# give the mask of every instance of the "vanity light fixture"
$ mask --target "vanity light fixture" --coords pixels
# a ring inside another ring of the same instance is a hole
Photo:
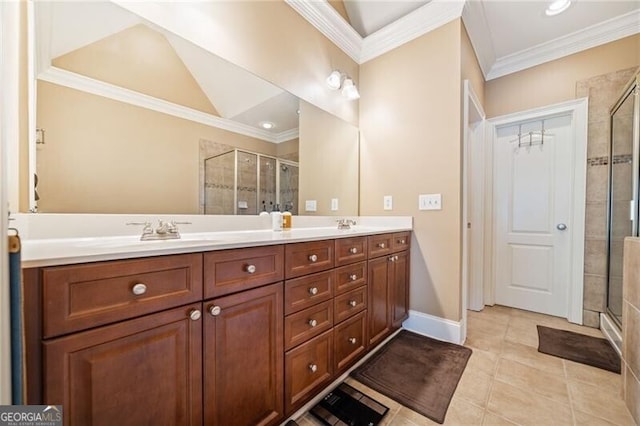
[[[360,98],[360,95],[354,82],[352,78],[338,70],[333,70],[327,78],[326,81],[328,87],[333,90],[337,90],[342,89],[341,92],[348,100],[354,100]]]
[[[550,3],[545,12],[546,16],[554,16],[559,14],[565,11],[569,8],[571,4],[571,0],[555,0]]]

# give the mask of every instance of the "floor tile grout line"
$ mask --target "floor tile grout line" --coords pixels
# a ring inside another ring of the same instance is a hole
[[[577,423],[573,401],[571,390],[568,381],[568,377],[566,361],[563,359],[562,361],[564,377],[565,377],[565,385],[567,389],[567,393],[569,401],[569,406],[571,411],[572,421],[573,425],[578,426]]]

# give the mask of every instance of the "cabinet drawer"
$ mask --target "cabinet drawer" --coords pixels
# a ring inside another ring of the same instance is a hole
[[[393,234],[382,234],[378,235],[368,236],[368,254],[369,258],[377,257],[388,254],[392,252],[393,242]]]
[[[367,237],[356,237],[352,238],[335,239],[336,266],[340,266],[352,263],[363,261],[367,259]]]
[[[204,280],[205,284],[204,293],[205,298],[215,297],[240,291],[283,280],[283,263],[284,249],[282,245],[270,246],[209,252],[204,254]]]
[[[354,264],[335,269],[335,279],[336,283],[335,290],[335,294],[340,294],[363,285],[367,283],[367,268],[366,261]]]
[[[345,369],[356,361],[358,357],[366,351],[366,344],[367,340],[366,333],[366,311],[363,311],[344,322],[334,328],[335,372]]]
[[[409,232],[402,232],[393,234],[393,252],[401,251],[409,249],[410,247],[411,236]]]
[[[46,338],[122,320],[201,300],[202,296],[202,254],[189,254],[187,255],[164,256],[134,260],[113,261],[78,265],[44,268],[42,274],[43,296],[43,335]]]
[[[320,241],[290,244],[286,244],[285,255],[285,274],[286,278],[292,278],[333,268],[334,264],[334,240],[327,240],[325,241]]]
[[[367,289],[366,285],[335,297],[334,302],[334,323],[336,324],[365,309],[367,305]]]
[[[286,353],[285,358],[285,411],[289,414],[313,396],[315,392],[319,390],[331,380],[333,373],[333,335],[331,329],[304,344]]]
[[[285,314],[287,315],[309,307],[321,302],[329,300],[333,295],[333,288],[334,274],[331,270],[295,279],[286,281],[285,286]]]
[[[332,301],[327,301],[291,315],[285,317],[285,349],[288,350],[329,329],[333,326],[333,305]]]

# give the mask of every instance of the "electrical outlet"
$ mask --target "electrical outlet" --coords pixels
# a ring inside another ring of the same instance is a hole
[[[308,212],[313,212],[317,211],[317,204],[316,200],[306,200],[305,203],[305,210]]]
[[[442,199],[441,194],[419,194],[419,210],[442,210]]]
[[[392,196],[391,195],[387,195],[383,197],[383,206],[384,210],[392,210],[393,206]]]
[[[338,208],[339,203],[338,202],[338,198],[332,198],[331,201],[331,211],[338,211],[339,207]]]

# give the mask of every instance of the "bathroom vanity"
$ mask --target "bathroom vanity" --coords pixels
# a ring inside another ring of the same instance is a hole
[[[115,255],[112,259],[64,264],[64,259],[31,263],[24,272],[28,404],[63,404],[65,425],[133,425],[150,424],[185,425],[263,425],[280,424],[399,328],[408,315],[410,230],[388,232],[347,232],[323,237],[317,231],[314,237],[253,244],[246,242],[227,248],[200,246],[192,250],[130,258]]]

